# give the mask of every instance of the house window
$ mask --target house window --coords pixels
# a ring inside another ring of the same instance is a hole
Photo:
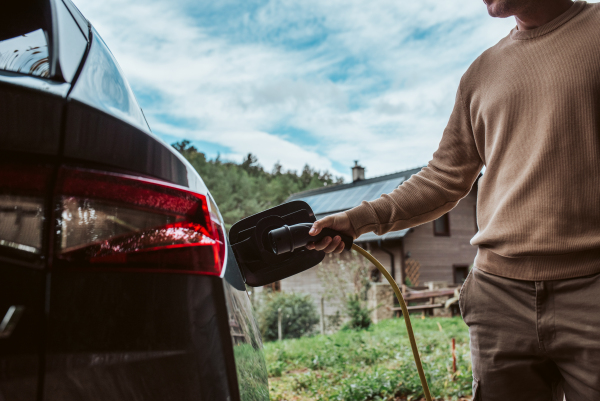
[[[454,278],[454,283],[458,284],[462,284],[465,281],[469,271],[469,266],[467,265],[455,265],[453,266]]]
[[[281,291],[281,281],[277,281],[270,284],[264,286],[263,288],[267,290],[268,291],[274,292],[278,292]]]
[[[434,230],[434,235],[437,236],[450,236],[449,215],[447,212],[446,214],[435,220],[434,220],[433,224]]]

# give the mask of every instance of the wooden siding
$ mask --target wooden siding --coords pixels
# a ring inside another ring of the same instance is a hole
[[[433,221],[414,228],[404,237],[404,248],[405,254],[410,252],[411,258],[417,260],[420,264],[420,283],[431,281],[446,281],[453,284],[453,265],[465,264],[471,265],[477,253],[477,248],[469,244],[476,231],[474,208],[476,204],[476,189],[467,196],[461,200],[457,206],[449,212],[450,232],[450,237],[434,236],[433,231]]]

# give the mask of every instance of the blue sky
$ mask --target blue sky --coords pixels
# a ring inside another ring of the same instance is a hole
[[[154,132],[169,143],[187,138],[210,157],[239,161],[249,152],[257,155],[261,164],[269,170],[278,161],[287,169],[300,170],[305,163],[348,179],[354,159],[366,167],[368,178],[427,164],[436,149],[449,116],[460,77],[479,54],[508,34],[515,24],[513,19],[491,19],[481,0],[327,0],[246,0],[192,1],[74,0],[82,12],[93,24],[117,58],[139,101]]]

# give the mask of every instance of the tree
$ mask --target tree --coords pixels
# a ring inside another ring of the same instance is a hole
[[[185,157],[201,176],[215,200],[225,221],[227,231],[236,222],[246,217],[282,203],[293,193],[325,186],[338,184],[343,182],[343,177],[335,177],[327,171],[322,172],[305,165],[300,175],[294,171],[284,170],[280,163],[276,163],[271,172],[266,171],[259,163],[255,155],[248,153],[241,163],[220,161],[220,156],[213,160],[207,159],[205,154],[201,152],[186,139],[171,145]]]

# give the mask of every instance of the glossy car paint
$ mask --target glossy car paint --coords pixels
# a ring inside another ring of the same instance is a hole
[[[69,29],[79,28],[87,44],[83,53],[79,44],[71,54],[60,37],[62,29],[54,29],[54,37],[64,47],[57,55],[70,64],[81,54],[81,64],[74,69],[71,80],[66,72],[48,80],[0,70],[0,158],[26,162],[46,163],[51,172],[44,195],[45,209],[44,247],[40,255],[30,257],[0,250],[0,316],[14,305],[25,306],[25,312],[9,339],[0,339],[0,399],[13,400],[268,400],[268,386],[262,344],[242,277],[229,245],[222,277],[178,274],[109,272],[58,269],[53,262],[56,198],[53,186],[59,166],[83,167],[160,179],[183,186],[210,197],[208,190],[196,172],[182,156],[152,134],[134,97],[115,60],[93,28],[84,29],[87,22],[69,1],[52,0],[52,8],[65,7],[55,21],[70,15],[74,22]]]
[[[70,158],[101,163],[111,166],[139,172],[204,192],[206,188],[197,180],[188,180],[193,169],[167,145],[161,141],[151,133],[141,109],[114,58],[95,30],[91,29],[91,47],[79,77],[69,95],[66,116],[64,156]]]
[[[0,248],[0,332],[0,396],[5,400],[37,400],[41,367],[41,357],[43,338],[44,291],[46,274],[45,269],[45,256],[48,250],[43,237],[47,227],[47,221],[44,217],[50,186],[51,164],[43,162],[44,157],[38,157],[36,161],[29,160],[21,155],[4,155],[0,159],[0,181],[1,197],[12,196],[24,196],[32,200],[42,210],[33,216],[42,226],[41,232],[37,233],[39,246],[35,246],[33,250],[25,251],[5,246]],[[12,321],[13,327],[2,327],[15,308],[21,309],[22,314]],[[2,201],[2,215],[5,220],[0,223],[6,224],[11,211],[4,210],[7,205]],[[15,210],[12,214],[18,219],[25,220],[26,210]],[[19,224],[16,220],[7,224]]]

